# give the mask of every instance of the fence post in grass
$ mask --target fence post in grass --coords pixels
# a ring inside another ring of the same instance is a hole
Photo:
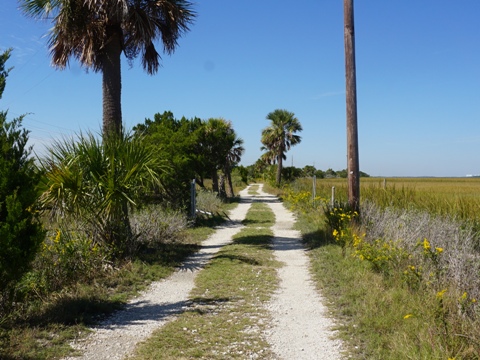
[[[193,179],[191,185],[191,217],[194,218],[195,218],[196,214],[196,183],[195,179]]]
[[[384,178],[383,183],[383,189],[386,189],[386,178]]]
[[[313,207],[315,207],[316,188],[316,175],[314,175],[313,178],[313,184],[312,199]]]
[[[331,195],[331,206],[334,207],[335,203],[335,186],[332,186]]]

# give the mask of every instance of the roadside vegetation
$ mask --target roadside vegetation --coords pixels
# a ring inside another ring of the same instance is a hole
[[[101,247],[91,248],[89,238],[81,237],[77,233],[59,229],[49,231],[42,248],[32,265],[32,270],[25,275],[17,288],[22,294],[14,306],[9,308],[9,313],[2,315],[2,322],[0,326],[0,358],[5,359],[57,359],[68,354],[72,351],[68,343],[79,336],[87,336],[89,327],[114,311],[121,309],[128,299],[145,289],[151,282],[167,277],[189,255],[198,249],[200,243],[214,231],[212,227],[225,219],[221,217],[198,218],[195,227],[184,214],[153,205],[133,215],[131,223],[133,229],[143,228],[137,244],[138,248],[134,256],[123,259],[111,260]],[[223,205],[224,212],[236,203]]]
[[[480,359],[480,310],[478,304],[480,284],[480,253],[477,215],[467,211],[479,205],[474,189],[480,187],[479,179],[428,179],[402,180],[400,191],[393,178],[386,180],[387,187],[383,188],[383,179],[367,179],[362,184],[362,202],[360,214],[352,212],[345,206],[346,194],[342,192],[345,186],[338,180],[325,179],[317,183],[315,204],[312,193],[312,179],[298,181],[282,189],[282,196],[288,206],[299,214],[298,225],[310,250],[313,272],[319,287],[327,297],[338,320],[338,327],[355,358],[374,359]],[[331,203],[331,185],[336,187],[336,202]]]
[[[160,129],[141,123],[142,131],[122,132],[120,136],[100,137],[91,132],[81,133],[75,138],[58,140],[51,145],[45,157],[35,159],[27,145],[29,132],[22,127],[22,117],[8,121],[8,111],[1,111],[0,120],[0,359],[56,359],[70,353],[69,341],[88,332],[87,327],[122,307],[127,300],[154,281],[166,277],[189,255],[196,251],[201,241],[213,232],[212,226],[223,222],[230,206],[235,206],[234,193],[245,184],[239,171],[235,168],[243,152],[241,143],[230,122],[220,119],[176,121],[173,116],[167,117],[174,125],[180,122],[191,129],[185,147],[176,150],[174,141],[181,137],[181,127],[172,127],[170,139],[157,142]],[[202,210],[195,218],[189,215],[191,179],[201,179],[197,184],[197,209]],[[10,55],[9,50],[0,56],[0,98],[4,90],[9,70],[5,65]],[[189,172],[192,159],[199,165]],[[177,153],[168,162],[170,151]],[[213,194],[214,181],[219,190]],[[211,179],[214,171],[219,179]]]

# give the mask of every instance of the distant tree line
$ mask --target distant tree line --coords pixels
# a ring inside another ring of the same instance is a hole
[[[347,178],[347,170],[345,169],[336,171],[330,168],[324,171],[325,170],[316,169],[313,165],[308,165],[302,168],[299,168],[291,166],[282,168],[282,183],[294,181],[294,180],[299,178],[316,176],[317,179],[332,178]],[[254,164],[247,166],[239,166],[235,169],[242,177],[243,181],[250,181],[253,179],[257,179],[269,181],[273,184],[276,182],[276,176],[278,169],[278,165],[272,165],[267,163],[260,157]],[[360,177],[370,177],[370,175],[364,172],[360,172]]]

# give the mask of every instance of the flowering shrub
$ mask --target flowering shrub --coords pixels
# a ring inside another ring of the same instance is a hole
[[[297,212],[306,213],[310,211],[318,205],[323,205],[328,201],[319,196],[313,197],[312,192],[304,190],[296,191],[289,187],[285,187],[283,191],[282,197],[284,201],[288,203],[291,210]]]
[[[22,282],[22,291],[26,293],[33,292],[39,295],[60,289],[65,286],[83,279],[87,280],[92,279],[102,267],[108,257],[106,251],[85,234],[81,231],[73,231],[62,228],[57,228],[48,235],[42,245],[39,253],[34,263],[34,270],[25,277]]]
[[[345,229],[351,225],[353,220],[357,219],[359,215],[358,212],[349,209],[348,206],[337,205],[335,206],[327,205],[325,209],[325,213],[326,221],[327,225],[332,229],[338,229],[336,230]]]
[[[361,260],[365,260],[371,263],[375,271],[386,273],[389,273],[393,270],[397,269],[404,261],[410,257],[410,254],[399,246],[397,242],[391,241],[385,241],[382,239],[378,239],[372,242],[365,241],[365,236],[360,237],[356,235],[354,237],[353,246],[355,251],[353,255]]]
[[[334,206],[326,205],[325,212],[326,224],[332,231],[333,238],[342,248],[343,255],[345,255],[346,248],[354,242],[358,242],[359,240],[354,230],[354,220],[358,218],[359,213],[340,206]]]

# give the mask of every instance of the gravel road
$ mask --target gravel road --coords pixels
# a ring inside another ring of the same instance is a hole
[[[283,204],[272,195],[261,193],[264,199],[275,213],[276,222],[273,228],[274,236],[273,243],[274,253],[277,259],[284,264],[279,270],[280,285],[278,290],[267,307],[271,314],[273,320],[266,334],[268,340],[279,359],[313,360],[324,359],[332,360],[341,359],[341,341],[333,339],[335,333],[330,329],[335,325],[329,317],[327,308],[323,304],[323,299],[316,290],[312,281],[309,270],[309,260],[305,249],[301,243],[301,233],[293,228],[295,221],[293,214],[285,208]]]
[[[341,343],[333,339],[332,322],[328,316],[328,312],[322,304],[322,299],[315,289],[308,269],[308,258],[300,242],[300,234],[292,229],[294,222],[293,216],[276,197],[262,192],[260,184],[259,195],[255,196],[255,201],[266,201],[276,215],[276,223],[273,228],[275,257],[285,265],[279,269],[280,286],[273,298],[266,306],[273,318],[264,335],[279,359],[340,359]],[[81,355],[77,357],[70,357],[65,360],[83,360],[122,359],[132,353],[137,343],[146,339],[157,329],[186,309],[190,291],[193,289],[195,276],[221,247],[231,242],[234,235],[240,231],[243,226],[241,222],[245,217],[253,199],[246,188],[240,194],[242,201],[229,215],[231,220],[219,227],[215,233],[203,243],[200,251],[185,262],[183,266],[167,279],[153,283],[148,290],[128,303],[124,310],[117,312],[107,320],[95,327],[87,338],[75,341],[72,345]]]

